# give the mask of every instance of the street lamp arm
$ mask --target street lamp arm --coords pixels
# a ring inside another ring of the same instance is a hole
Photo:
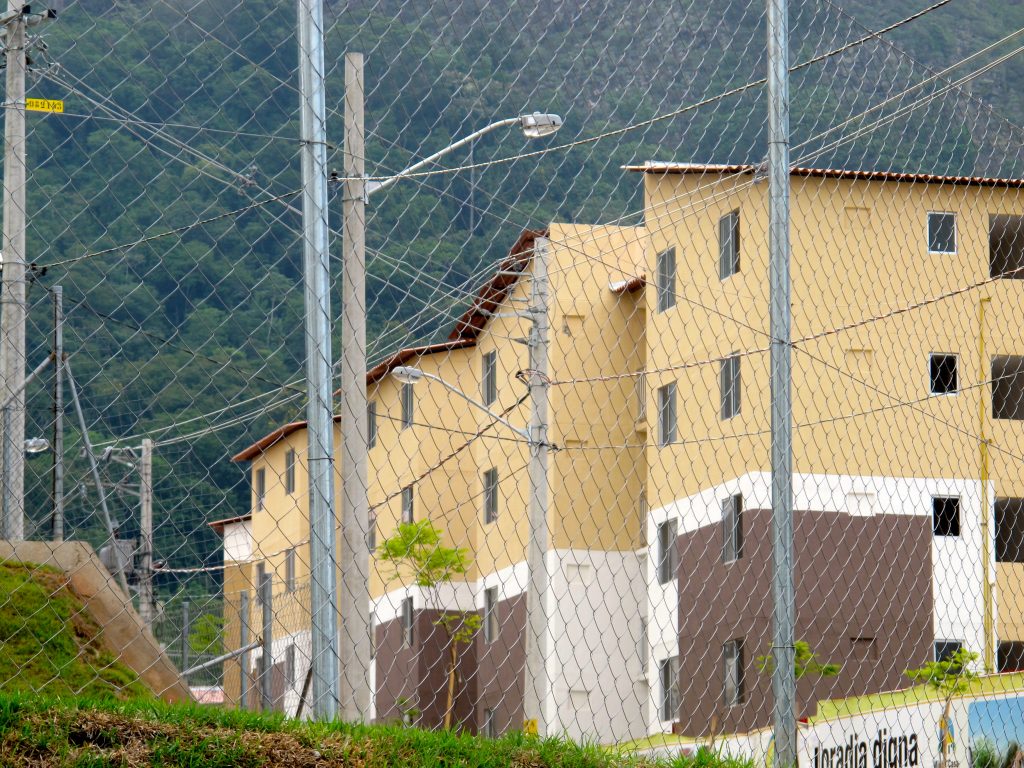
[[[406,366],[396,367],[392,372],[400,381],[405,380],[411,383],[421,378],[432,380],[486,414],[518,435],[528,443],[533,443],[533,439],[529,432],[513,425],[501,416],[495,413],[485,406],[435,374],[425,372],[420,369]]]
[[[390,186],[399,180],[432,163],[451,152],[476,140],[484,135],[500,128],[521,124],[522,118],[516,117],[497,121],[478,130],[406,168],[387,179],[382,181],[367,181],[366,186],[366,196]]]

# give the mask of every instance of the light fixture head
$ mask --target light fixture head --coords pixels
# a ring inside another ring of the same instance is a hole
[[[35,456],[46,452],[50,450],[50,444],[47,439],[38,437],[29,438],[24,441],[24,451],[26,456]]]
[[[415,384],[424,378],[424,373],[417,368],[409,366],[398,366],[391,370],[392,376],[401,383],[406,384]]]
[[[524,135],[528,138],[538,138],[550,135],[558,131],[561,127],[563,122],[561,117],[556,114],[552,114],[535,112],[535,113],[520,116],[520,122]]]

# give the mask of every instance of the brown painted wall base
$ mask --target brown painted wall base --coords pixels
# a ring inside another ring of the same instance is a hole
[[[820,661],[843,664],[838,677],[800,680],[798,687],[799,717],[810,714],[817,700],[891,690],[907,683],[902,671],[929,660],[933,641],[931,519],[924,517],[885,515],[854,517],[846,514],[800,511],[795,513],[796,639],[808,641]],[[743,558],[731,563],[722,563],[723,527],[717,523],[679,537],[680,695],[679,720],[682,734],[708,735],[714,717],[717,733],[744,731],[770,725],[772,700],[769,675],[759,669],[757,657],[768,654],[772,623],[770,510],[747,510],[743,512],[744,528]],[[723,644],[738,637],[743,639],[744,702],[725,706]]]

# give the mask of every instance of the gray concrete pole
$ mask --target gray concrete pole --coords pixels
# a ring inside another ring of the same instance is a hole
[[[312,693],[314,718],[333,721],[338,715],[339,679],[336,519],[334,497],[332,370],[327,173],[323,0],[298,0],[301,156],[303,187],[303,246],[306,353],[307,414],[309,494],[313,689]]]
[[[54,325],[53,346],[54,377],[53,386],[53,414],[52,503],[53,504],[51,534],[54,541],[63,541],[64,535],[64,441],[63,432],[64,410],[63,387],[63,361],[64,357],[63,330],[62,286],[54,286],[52,290],[53,302],[53,321]]]
[[[25,398],[23,385],[25,377],[26,267],[26,162],[25,113],[26,39],[24,18],[19,16],[7,25],[5,133],[4,137],[3,262],[2,284],[0,288],[0,375],[2,379],[0,394],[6,400],[14,398],[9,410],[6,438],[12,448],[5,457],[3,473],[4,536],[12,540],[24,539],[24,458]],[[8,11],[21,11],[22,0],[8,0]]]
[[[266,572],[258,585],[262,612],[262,652],[260,662],[260,690],[261,706],[264,711],[270,711],[273,707],[272,673],[273,667],[273,635],[272,574]]]
[[[768,155],[769,235],[771,430],[771,488],[773,553],[772,572],[773,619],[773,674],[775,764],[777,768],[795,768],[797,761],[795,654],[794,644],[795,602],[793,571],[791,347],[790,251],[789,88],[788,17],[787,0],[768,0],[768,99],[769,151]]]
[[[548,505],[549,496],[548,473],[549,448],[548,437],[548,367],[550,291],[548,274],[549,244],[546,238],[537,238],[534,245],[530,313],[533,319],[529,342],[529,387],[531,399],[529,485],[530,493],[528,559],[529,578],[527,596],[526,657],[524,689],[524,730],[543,737],[549,735],[550,718],[549,701],[550,678],[546,665],[549,650],[547,553],[549,536]]]
[[[139,592],[139,614],[145,625],[151,626],[154,619],[153,560],[153,491],[152,468],[153,440],[144,437],[141,448],[140,476],[140,557]]]
[[[345,112],[344,157],[343,222],[343,302],[341,378],[342,507],[341,594],[341,688],[342,718],[347,721],[366,721],[370,715],[369,558],[367,539],[368,514],[366,360],[365,231],[366,188],[363,180],[365,147],[364,118],[363,55],[349,52],[345,57]]]
[[[240,596],[239,616],[240,628],[239,648],[246,648],[249,644],[250,602],[248,588]],[[248,652],[243,652],[239,658],[240,670],[239,699],[239,708],[248,709],[248,694],[249,656]]]

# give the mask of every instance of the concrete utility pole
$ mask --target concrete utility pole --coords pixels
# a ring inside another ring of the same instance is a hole
[[[141,446],[140,469],[140,559],[139,590],[139,615],[145,625],[151,626],[154,619],[153,566],[153,491],[152,466],[153,440],[144,437]]]
[[[63,541],[64,535],[64,457],[63,425],[64,413],[63,386],[63,331],[62,286],[56,286],[52,289],[53,305],[53,357],[54,371],[53,394],[53,416],[52,505],[53,503],[51,534],[54,541]]]
[[[312,697],[314,718],[331,721],[338,716],[339,684],[337,561],[335,538],[332,371],[328,212],[323,0],[298,0],[301,156],[303,187],[303,244],[306,362],[310,543],[312,651]]]
[[[771,426],[771,487],[773,552],[772,575],[773,614],[773,660],[774,736],[776,768],[795,768],[797,761],[795,653],[795,609],[793,537],[792,460],[790,230],[790,208],[788,7],[787,0],[768,0],[767,18],[768,34],[768,104],[769,150],[768,154],[769,236]]]
[[[529,341],[529,386],[531,402],[529,484],[530,493],[528,559],[529,580],[527,594],[526,659],[524,689],[524,731],[542,736],[549,736],[550,712],[549,689],[550,677],[546,665],[549,649],[547,552],[548,548],[548,504],[549,496],[548,473],[549,450],[548,433],[548,401],[549,387],[548,368],[550,291],[548,278],[549,244],[547,238],[537,237],[534,245],[530,309],[532,324]]]
[[[344,164],[343,211],[343,296],[341,384],[342,494],[341,603],[341,690],[342,718],[347,721],[365,721],[369,719],[371,696],[369,674],[371,661],[368,530],[368,454],[366,378],[365,210],[368,193],[365,181],[364,90],[363,55],[349,52],[345,57]]]
[[[9,0],[7,5],[10,18],[4,26],[6,37],[6,97],[4,145],[3,258],[2,285],[0,289],[0,374],[2,381],[0,392],[4,401],[14,399],[5,410],[3,465],[3,536],[10,541],[24,539],[24,497],[25,371],[26,269],[25,246],[26,218],[26,156],[25,125],[26,29],[21,0]]]

